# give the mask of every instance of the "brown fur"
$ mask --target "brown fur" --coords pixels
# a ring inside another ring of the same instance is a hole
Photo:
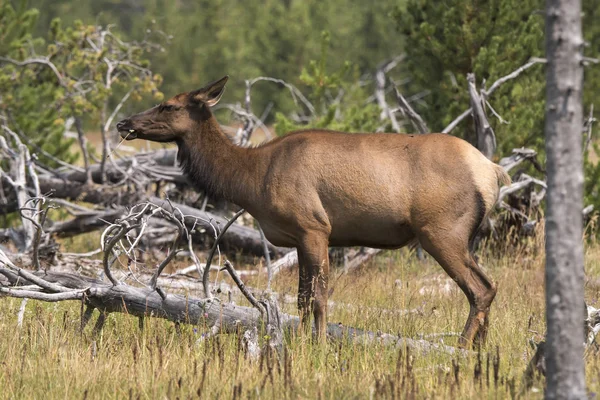
[[[244,208],[258,220],[268,240],[276,246],[297,247],[300,266],[298,303],[304,324],[314,311],[316,330],[321,337],[326,330],[328,285],[328,246],[365,246],[390,249],[399,248],[417,239],[467,295],[471,309],[460,343],[468,346],[476,339],[485,339],[489,309],[496,293],[496,286],[481,270],[469,252],[469,244],[483,220],[493,207],[499,191],[498,181],[509,182],[508,175],[467,142],[449,135],[351,134],[321,130],[308,130],[295,132],[255,148],[242,148],[234,145],[223,132],[208,107],[217,103],[224,89],[226,77],[197,91],[178,95],[159,106],[120,122],[117,126],[124,138],[132,130],[130,137],[164,142],[173,141],[178,144],[180,161],[186,174],[201,188],[214,195],[222,196]]]

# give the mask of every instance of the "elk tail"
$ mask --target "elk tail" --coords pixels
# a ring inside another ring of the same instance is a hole
[[[494,164],[494,166],[498,180],[500,183],[506,186],[510,185],[512,181],[509,175],[504,169],[504,168],[497,164]]]

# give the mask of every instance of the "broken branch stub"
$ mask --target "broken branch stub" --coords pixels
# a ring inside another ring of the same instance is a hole
[[[466,75],[469,88],[470,101],[477,138],[477,148],[490,160],[493,156],[497,146],[494,132],[487,119],[484,110],[485,98],[482,94],[478,93],[475,83],[475,76],[472,72]]]

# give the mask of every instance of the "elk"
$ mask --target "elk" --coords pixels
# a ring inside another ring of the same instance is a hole
[[[210,195],[224,198],[246,209],[260,224],[266,237],[273,245],[297,248],[299,264],[298,306],[302,325],[309,326],[312,313],[317,334],[321,340],[326,334],[329,265],[328,246],[363,246],[386,249],[396,249],[417,241],[442,267],[466,295],[471,310],[458,343],[463,347],[470,347],[474,341],[485,342],[490,306],[496,294],[496,286],[479,267],[472,254],[473,241],[480,226],[496,203],[500,182],[507,183],[511,180],[502,168],[490,161],[465,140],[443,134],[426,134],[422,135],[374,133],[352,134],[318,129],[297,131],[253,148],[237,147],[223,131],[210,110],[222,97],[228,77],[226,76],[197,90],[179,94],[155,107],[118,122],[117,128],[123,138],[177,143],[180,166],[195,185]]]

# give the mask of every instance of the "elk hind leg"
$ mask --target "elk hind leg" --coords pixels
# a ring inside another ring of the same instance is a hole
[[[470,347],[474,341],[481,344],[485,341],[487,331],[490,306],[496,294],[496,286],[481,269],[474,260],[468,249],[468,243],[446,237],[433,240],[427,237],[421,237],[421,243],[424,249],[435,258],[450,277],[456,282],[468,299],[470,307],[470,313],[458,343],[463,347]]]

